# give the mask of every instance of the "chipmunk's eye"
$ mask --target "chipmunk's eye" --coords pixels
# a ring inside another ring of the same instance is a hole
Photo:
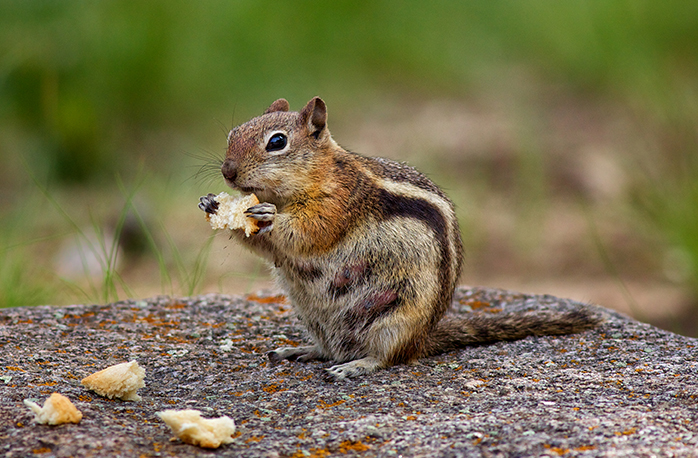
[[[266,151],[271,152],[283,150],[287,144],[287,137],[282,133],[277,133],[272,135],[268,142],[266,146]]]

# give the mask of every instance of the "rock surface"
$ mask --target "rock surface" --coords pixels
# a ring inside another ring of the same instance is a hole
[[[537,456],[698,456],[698,340],[676,335],[599,308],[606,320],[598,329],[577,335],[532,338],[469,348],[422,360],[416,365],[395,367],[354,380],[331,384],[322,375],[329,362],[268,364],[265,353],[275,347],[307,341],[284,298],[271,295],[240,297],[209,295],[189,298],[159,298],[102,305],[0,309],[0,457],[215,456]],[[172,433],[155,413],[167,409],[199,409],[208,417],[230,416],[237,424],[234,442],[211,452],[171,439]],[[514,313],[526,310],[565,310],[582,304],[547,296],[532,296],[496,290],[459,288],[454,298],[454,313]],[[99,397],[80,385],[81,378],[107,366],[135,359],[146,371],[146,387],[139,390],[142,402],[126,402]],[[22,400],[28,398],[41,403],[54,391],[68,396],[83,413],[82,423],[53,427],[36,424]]]

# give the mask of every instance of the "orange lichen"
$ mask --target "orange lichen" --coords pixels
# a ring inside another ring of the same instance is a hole
[[[491,307],[490,303],[477,300],[469,299],[461,299],[459,302],[464,305],[466,305],[470,306],[473,310],[477,310],[483,308]]]
[[[616,436],[627,435],[625,436],[635,434],[637,431],[637,429],[633,427],[629,429],[621,432],[616,432],[614,433]]]
[[[279,304],[288,304],[288,300],[286,296],[282,295],[268,296],[259,296],[255,294],[251,294],[246,296],[246,300],[266,304],[276,303]]]
[[[558,447],[552,447],[551,445],[545,444],[544,443],[544,447],[552,452],[562,456],[570,452],[570,450],[569,449],[565,449]]]
[[[280,388],[278,383],[274,383],[269,385],[262,388],[263,391],[269,393],[275,393],[288,390],[285,388]],[[283,384],[283,381],[278,382]]]
[[[353,451],[362,452],[366,451],[370,449],[369,445],[364,444],[360,441],[355,442],[347,440],[341,443],[339,450],[342,453],[346,453],[349,451]]]
[[[187,304],[180,302],[174,302],[172,303],[167,305],[163,308],[174,310],[178,310],[187,308]]]
[[[330,404],[321,399],[320,401],[319,399],[320,404],[318,406],[319,408],[326,409],[338,406],[346,402],[346,400],[340,400]]]
[[[296,342],[286,339],[278,339],[278,342],[288,346],[296,347],[300,345],[300,343]]]
[[[263,435],[261,436],[253,436],[245,440],[245,443],[250,444],[248,443],[256,442],[260,442],[265,436]]]

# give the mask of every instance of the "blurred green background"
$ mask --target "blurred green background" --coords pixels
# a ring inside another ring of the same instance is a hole
[[[109,301],[131,296],[209,292],[244,293],[270,284],[264,267],[221,234],[215,238],[196,207],[198,195],[225,190],[217,170],[224,153],[227,130],[262,112],[275,98],[286,97],[296,111],[315,94],[326,99],[334,139],[352,151],[409,161],[444,187],[457,205],[469,258],[462,282],[569,296],[613,307],[679,332],[697,334],[698,293],[698,3],[678,1],[431,1],[204,1],[0,1],[0,306]]]

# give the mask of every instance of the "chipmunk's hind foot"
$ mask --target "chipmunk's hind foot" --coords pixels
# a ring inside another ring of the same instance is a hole
[[[275,364],[284,360],[304,362],[315,360],[326,360],[323,354],[317,346],[304,346],[300,347],[282,347],[267,353],[267,355],[270,361]]]
[[[329,379],[333,381],[343,380],[347,378],[351,378],[371,373],[384,366],[375,357],[366,357],[334,366],[330,368],[326,369],[326,374]]]

